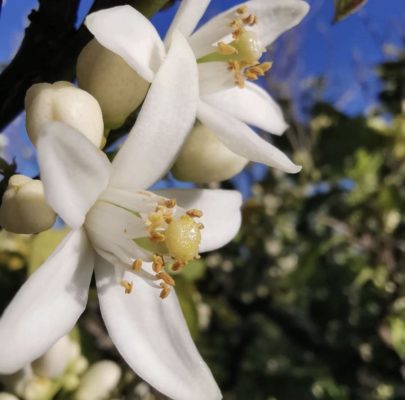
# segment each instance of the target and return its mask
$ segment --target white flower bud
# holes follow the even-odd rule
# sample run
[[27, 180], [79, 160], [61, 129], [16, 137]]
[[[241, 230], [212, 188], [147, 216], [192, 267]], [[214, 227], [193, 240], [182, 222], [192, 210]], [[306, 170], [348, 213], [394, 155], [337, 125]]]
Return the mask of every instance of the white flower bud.
[[26, 129], [32, 143], [35, 145], [40, 131], [46, 122], [53, 121], [58, 121], [66, 123], [83, 134], [93, 143], [100, 148], [104, 143], [104, 129], [101, 109], [97, 101], [87, 92], [74, 86], [68, 82], [61, 81], [53, 84], [45, 83], [34, 84], [27, 92], [25, 99], [26, 121]]
[[55, 213], [45, 200], [43, 184], [40, 180], [32, 180], [31, 178], [21, 175], [13, 175], [8, 182], [8, 186], [3, 196], [2, 203], [0, 209], [0, 225], [6, 230], [10, 232], [23, 234], [36, 233], [52, 228], [56, 218]]
[[76, 345], [67, 334], [58, 341], [41, 357], [32, 363], [32, 367], [36, 376], [53, 379], [62, 375], [73, 358], [77, 357]]
[[225, 146], [210, 129], [201, 124], [197, 124], [190, 133], [173, 167], [172, 172], [177, 179], [199, 183], [206, 183], [226, 180], [239, 173], [247, 164], [249, 160], [234, 153]]
[[0, 400], [17, 400], [19, 399], [15, 396], [9, 393], [4, 392], [0, 392]]
[[104, 360], [95, 363], [92, 365], [82, 378], [80, 385], [75, 395], [75, 400], [99, 400], [108, 398], [111, 393], [117, 386], [121, 377], [121, 369], [115, 362]]
[[128, 116], [141, 104], [145, 97], [149, 87], [149, 83], [143, 79], [119, 56], [102, 46], [94, 39], [84, 47], [79, 56], [77, 63], [77, 77], [79, 86], [93, 95], [98, 101], [101, 107], [106, 127], [111, 128], [116, 128], [122, 125]]

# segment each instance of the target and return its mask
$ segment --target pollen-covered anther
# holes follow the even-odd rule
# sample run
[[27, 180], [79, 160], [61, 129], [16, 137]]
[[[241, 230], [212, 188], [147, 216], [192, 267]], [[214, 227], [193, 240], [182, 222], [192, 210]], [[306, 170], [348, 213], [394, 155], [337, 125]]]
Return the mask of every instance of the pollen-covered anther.
[[218, 42], [217, 46], [218, 50], [219, 53], [223, 55], [230, 55], [235, 54], [237, 53], [237, 49], [234, 47], [224, 42]]
[[134, 260], [134, 261], [132, 265], [132, 270], [136, 272], [140, 272], [142, 269], [142, 261], [141, 259], [138, 259]]
[[154, 254], [152, 257], [152, 268], [155, 273], [160, 273], [164, 267], [165, 265], [165, 263], [163, 257], [157, 254]]
[[160, 272], [156, 274], [156, 278], [160, 279], [165, 283], [171, 286], [175, 286], [175, 282], [173, 278], [170, 275], [163, 271]]
[[245, 25], [249, 25], [252, 26], [256, 24], [257, 24], [258, 20], [257, 16], [254, 14], [250, 14], [242, 20]]
[[162, 200], [157, 204], [168, 208], [174, 208], [177, 204], [176, 199], [165, 199], [163, 200]]
[[157, 231], [152, 231], [149, 237], [152, 242], [164, 242], [166, 240], [166, 236], [162, 233]]
[[126, 280], [122, 280], [120, 283], [120, 285], [124, 288], [125, 292], [125, 294], [130, 294], [132, 292], [133, 286], [133, 282], [130, 282]]
[[240, 15], [242, 15], [246, 13], [247, 13], [248, 9], [249, 8], [245, 5], [243, 5], [241, 6], [236, 9], [236, 13]]
[[201, 218], [203, 216], [203, 212], [201, 210], [195, 209], [191, 209], [186, 212], [187, 215], [193, 218]]
[[184, 262], [177, 260], [172, 264], [171, 270], [172, 268], [172, 271], [177, 272], [181, 271], [185, 266], [186, 264]]
[[163, 282], [160, 285], [160, 286], [162, 289], [160, 293], [160, 297], [162, 300], [168, 297], [169, 293], [170, 295], [171, 286]]

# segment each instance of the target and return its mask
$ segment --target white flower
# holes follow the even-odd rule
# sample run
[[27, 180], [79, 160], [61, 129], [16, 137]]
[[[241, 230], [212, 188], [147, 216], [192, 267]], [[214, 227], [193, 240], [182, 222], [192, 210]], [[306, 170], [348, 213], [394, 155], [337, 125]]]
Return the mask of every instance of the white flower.
[[249, 160], [263, 163], [291, 173], [297, 173], [301, 168], [290, 161], [286, 155], [266, 141], [260, 138], [248, 125], [252, 125], [275, 134], [282, 134], [287, 127], [279, 107], [264, 90], [257, 85], [244, 81], [263, 74], [269, 67], [269, 63], [260, 63], [259, 60], [265, 47], [269, 46], [279, 35], [300, 22], [309, 9], [308, 3], [300, 0], [252, 0], [234, 7], [216, 16], [195, 31], [196, 26], [211, 0], [183, 0], [166, 37], [164, 45], [152, 24], [131, 6], [122, 6], [99, 11], [86, 17], [86, 25], [101, 45], [120, 56], [146, 81], [152, 82], [166, 55], [166, 49], [170, 48], [173, 32], [179, 31], [186, 37], [198, 62], [200, 99], [197, 111], [197, 119], [218, 136], [221, 142], [233, 152]]
[[[0, 373], [13, 373], [43, 354], [61, 337], [72, 329], [86, 305], [90, 281], [94, 268], [101, 312], [108, 331], [119, 352], [137, 374], [161, 392], [174, 399], [217, 399], [221, 396], [215, 381], [192, 341], [174, 292], [169, 293], [172, 278], [164, 272], [163, 259], [167, 255], [177, 259], [177, 267], [197, 254], [200, 234], [201, 240], [199, 251], [207, 251], [222, 246], [235, 235], [240, 225], [240, 196], [238, 192], [198, 190], [175, 190], [161, 191], [157, 194], [143, 191], [168, 170], [194, 121], [198, 86], [195, 59], [182, 35], [176, 33], [169, 53], [155, 78], [137, 121], [125, 143], [111, 164], [104, 153], [99, 150], [81, 133], [61, 122], [51, 122], [45, 125], [37, 140], [38, 158], [46, 196], [50, 205], [73, 230], [58, 247], [53, 254], [25, 283], [6, 309], [0, 320]], [[203, 210], [204, 216], [200, 219], [206, 228], [200, 233], [201, 226], [189, 217], [177, 217], [191, 208]], [[173, 90], [171, 83], [179, 73], [184, 84]], [[177, 198], [180, 208], [168, 199]], [[157, 240], [166, 239], [157, 243], [150, 240], [149, 236]], [[195, 209], [188, 214], [199, 215]], [[184, 247], [178, 242], [184, 239]]]

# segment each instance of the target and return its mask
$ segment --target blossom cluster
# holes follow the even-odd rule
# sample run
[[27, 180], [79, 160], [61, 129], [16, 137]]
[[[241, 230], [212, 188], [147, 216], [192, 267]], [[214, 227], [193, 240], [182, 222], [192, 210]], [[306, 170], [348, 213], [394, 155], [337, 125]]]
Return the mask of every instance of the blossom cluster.
[[[120, 6], [91, 13], [84, 22], [94, 37], [83, 49], [77, 61], [77, 87], [67, 82], [36, 84], [27, 91], [25, 102], [27, 133], [37, 152], [41, 180], [19, 175], [11, 177], [0, 208], [0, 224], [7, 230], [18, 233], [36, 233], [51, 228], [57, 216], [72, 230], [54, 252], [20, 289], [0, 318], [0, 374], [16, 374], [28, 365], [38, 365], [41, 357], [73, 328], [86, 306], [89, 288], [94, 271], [101, 313], [110, 337], [123, 358], [137, 374], [160, 392], [173, 399], [220, 399], [222, 394], [191, 338], [174, 291], [176, 276], [202, 253], [222, 247], [236, 235], [241, 223], [241, 195], [235, 191], [200, 189], [150, 190], [152, 185], [171, 171], [176, 178], [200, 184], [228, 179], [241, 171], [249, 161], [260, 162], [291, 174], [301, 170], [286, 155], [256, 133], [251, 126], [280, 136], [288, 128], [280, 108], [263, 88], [253, 82], [270, 70], [271, 62], [262, 60], [266, 49], [280, 34], [299, 23], [308, 11], [308, 4], [301, 0], [252, 0], [229, 9], [196, 28], [209, 4], [210, 0], [184, 0], [163, 40], [150, 21], [131, 6]], [[103, 150], [111, 130], [121, 126], [136, 109], [137, 119], [112, 162]]]

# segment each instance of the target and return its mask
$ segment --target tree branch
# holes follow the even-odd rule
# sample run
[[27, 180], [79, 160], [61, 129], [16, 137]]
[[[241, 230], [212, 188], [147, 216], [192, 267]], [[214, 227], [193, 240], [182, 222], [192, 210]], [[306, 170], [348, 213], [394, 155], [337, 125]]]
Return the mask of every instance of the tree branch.
[[[75, 64], [80, 51], [92, 37], [83, 24], [76, 30], [74, 25], [76, 20], [78, 5], [81, 0], [39, 0], [39, 7], [37, 11], [32, 11], [29, 17], [31, 23], [27, 29], [22, 44], [15, 57], [0, 75], [0, 132], [23, 110], [25, 93], [32, 84], [43, 82], [51, 83], [60, 80], [72, 81], [75, 76]], [[90, 12], [105, 8], [125, 4], [129, 4], [149, 17], [169, 2], [169, 0], [95, 0]]]

